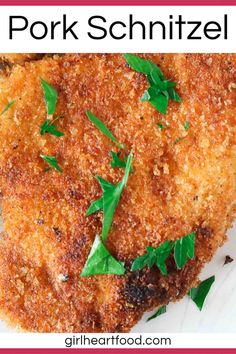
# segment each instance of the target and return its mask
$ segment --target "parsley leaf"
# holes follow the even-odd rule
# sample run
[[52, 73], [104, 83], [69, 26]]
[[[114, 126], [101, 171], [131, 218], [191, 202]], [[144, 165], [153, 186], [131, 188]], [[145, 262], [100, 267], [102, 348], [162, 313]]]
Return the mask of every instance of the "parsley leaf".
[[107, 183], [104, 183], [104, 180], [99, 177], [97, 177], [98, 180], [102, 188], [103, 192], [103, 210], [104, 214], [103, 218], [102, 237], [103, 240], [106, 240], [108, 234], [110, 229], [115, 211], [120, 199], [121, 194], [123, 190], [127, 183], [129, 174], [130, 172], [132, 160], [132, 153], [130, 153], [128, 157], [124, 174], [122, 181], [120, 182], [115, 186], [107, 186]]
[[86, 217], [102, 209], [103, 207], [103, 197], [101, 197], [101, 198], [93, 202], [92, 203], [88, 209], [85, 215]]
[[[124, 160], [122, 161], [118, 154], [114, 153], [116, 152], [111, 151], [110, 153], [112, 158], [111, 165], [114, 168], [121, 168], [125, 169], [127, 161], [127, 157], [128, 156], [124, 155]], [[134, 171], [131, 165], [130, 172], [132, 172], [133, 174]]]
[[131, 269], [131, 271], [134, 271], [142, 269], [147, 266], [148, 268], [152, 268], [155, 263], [156, 259], [155, 248], [148, 246], [145, 254], [141, 256], [136, 258], [132, 264]]
[[116, 185], [114, 185], [100, 177], [96, 175], [96, 178], [100, 184], [103, 192], [103, 197], [98, 200], [93, 202], [87, 211], [86, 216], [90, 215], [98, 210], [102, 209], [104, 214], [103, 217], [102, 236], [102, 240], [105, 241], [109, 232], [112, 222], [115, 211], [120, 199], [121, 194], [127, 183], [130, 171], [131, 171], [132, 157], [132, 153], [130, 153], [127, 159], [124, 175], [122, 180]]
[[[123, 56], [130, 67], [134, 70], [138, 72], [142, 73], [146, 75], [149, 75], [152, 70], [156, 69], [156, 65], [149, 60], [144, 59], [139, 57], [132, 54], [123, 54]], [[163, 74], [162, 73], [161, 70], [157, 67], [159, 70], [159, 75]]]
[[144, 93], [141, 98], [141, 102], [148, 101], [162, 114], [166, 114], [169, 99], [179, 102], [181, 102], [181, 99], [174, 88], [177, 84], [166, 79], [162, 72], [160, 68], [150, 61], [139, 57], [132, 54], [123, 54], [124, 58], [132, 69], [138, 72], [142, 73], [146, 75], [150, 86]]
[[45, 80], [41, 79], [41, 83], [42, 87], [47, 110], [48, 115], [52, 115], [55, 113], [57, 100], [58, 94], [56, 90], [47, 82]]
[[62, 172], [62, 171], [58, 163], [57, 159], [53, 156], [40, 155], [41, 158], [48, 163], [51, 167], [60, 172]]
[[169, 88], [167, 91], [170, 99], [172, 99], [172, 100], [177, 102], [180, 103], [182, 102], [182, 99], [181, 98], [174, 89], [175, 88]]
[[119, 143], [112, 133], [110, 131], [102, 121], [94, 115], [93, 114], [91, 111], [87, 110], [86, 113], [87, 116], [92, 123], [105, 135], [112, 141], [117, 144], [120, 148], [124, 148], [124, 145]]
[[151, 86], [144, 92], [144, 93], [140, 99], [142, 102], [147, 101], [148, 101], [160, 112], [164, 114], [165, 114], [167, 109], [168, 103], [168, 96], [165, 92], [160, 92], [160, 91], [155, 89], [155, 87]]
[[163, 275], [167, 275], [166, 261], [169, 256], [172, 249], [174, 245], [174, 243], [170, 241], [166, 241], [159, 246], [160, 247], [155, 248], [148, 246], [144, 255], [137, 258], [134, 261], [131, 268], [132, 271], [138, 270], [143, 268], [146, 266], [151, 269], [155, 263]]
[[184, 123], [184, 127], [185, 131], [188, 131], [189, 127], [189, 122], [186, 120]]
[[179, 143], [180, 142], [186, 138], [184, 137], [180, 137], [176, 139], [173, 144], [175, 145]]
[[155, 264], [164, 276], [168, 275], [167, 274], [166, 261], [169, 256], [172, 249], [174, 248], [174, 259], [178, 269], [183, 268], [188, 258], [193, 259], [194, 255], [195, 233], [193, 232], [189, 234], [174, 242], [170, 241], [166, 241], [156, 248], [149, 246], [146, 249], [146, 253], [143, 255], [135, 259], [131, 267], [131, 271], [139, 270], [145, 267], [152, 268]]
[[215, 280], [215, 276], [213, 276], [203, 281], [195, 288], [191, 289], [188, 293], [189, 297], [193, 300], [201, 312], [205, 300], [207, 295], [208, 294], [211, 287]]
[[168, 96], [164, 94], [160, 93], [159, 93], [152, 96], [151, 96], [149, 101], [160, 113], [165, 114], [166, 114], [166, 112], [168, 104]]
[[100, 239], [98, 235], [96, 235], [95, 240], [87, 260], [81, 274], [81, 276], [86, 276], [98, 274], [110, 274], [123, 275], [125, 272], [124, 264], [116, 260], [109, 252]]
[[1, 117], [15, 102], [15, 100], [14, 100], [10, 102], [9, 102], [5, 108], [3, 110], [0, 115]]
[[159, 316], [165, 313], [166, 313], [166, 306], [163, 306], [161, 307], [151, 316], [147, 319], [147, 322], [153, 319], [154, 319]]
[[161, 130], [164, 130], [165, 128], [165, 126], [160, 122], [158, 122], [157, 125]]
[[160, 70], [158, 67], [159, 70], [155, 70], [157, 69], [155, 68], [151, 70], [150, 75], [147, 76], [147, 78], [151, 86], [156, 86], [157, 89], [161, 91], [165, 91], [176, 86], [176, 83], [165, 79], [165, 78], [162, 71], [160, 75]]
[[174, 253], [174, 258], [178, 269], [182, 269], [183, 267], [186, 263], [188, 258], [193, 259], [194, 257], [195, 234], [194, 232], [193, 232], [189, 234], [176, 241], [175, 240]]
[[50, 119], [46, 119], [40, 127], [40, 134], [43, 135], [46, 133], [52, 134], [53, 135], [57, 137], [65, 136], [64, 135], [64, 133], [58, 130], [57, 129], [56, 125], [52, 124], [58, 119], [63, 117], [63, 115], [60, 115], [51, 121]]

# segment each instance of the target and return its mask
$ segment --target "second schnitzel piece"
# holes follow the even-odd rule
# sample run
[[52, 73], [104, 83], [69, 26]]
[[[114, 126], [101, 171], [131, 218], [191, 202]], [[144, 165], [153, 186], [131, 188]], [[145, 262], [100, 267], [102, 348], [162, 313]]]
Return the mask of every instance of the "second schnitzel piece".
[[[14, 67], [9, 78], [0, 84], [0, 107], [2, 112], [9, 102], [15, 101], [0, 118], [0, 185], [2, 196], [4, 234], [0, 242], [0, 314], [11, 324], [27, 331], [46, 332], [127, 332], [139, 320], [145, 311], [182, 298], [198, 281], [198, 274], [226, 239], [225, 231], [231, 226], [235, 210], [236, 190], [236, 160], [235, 137], [236, 102], [236, 56], [228, 54], [155, 54], [142, 56], [159, 66], [166, 78], [177, 83], [176, 90], [183, 102], [169, 100], [166, 115], [162, 114], [148, 101], [142, 102], [140, 98], [148, 87], [146, 76], [131, 69], [122, 55], [72, 55], [56, 56]], [[85, 214], [92, 202], [104, 196], [96, 175], [108, 181], [106, 188], [112, 190], [110, 183], [116, 185], [125, 177], [125, 169], [111, 167], [111, 150], [127, 166], [126, 158], [131, 151], [133, 155], [132, 167], [114, 214], [105, 245], [106, 249], [125, 270], [125, 274], [105, 274], [81, 276], [96, 236], [102, 234], [104, 199], [97, 211], [86, 217]], [[195, 254], [181, 267], [177, 267], [173, 257], [173, 248], [166, 262], [166, 275], [155, 265], [133, 270], [134, 259], [145, 254], [147, 247], [160, 247], [166, 242], [175, 242], [188, 234], [195, 235]], [[65, 135], [40, 134], [40, 126], [48, 119], [41, 80], [50, 84], [58, 94], [54, 125]], [[115, 137], [113, 141], [90, 120], [87, 110], [99, 119]], [[45, 160], [45, 156], [54, 157], [49, 166]], [[48, 88], [48, 98], [56, 94]]]

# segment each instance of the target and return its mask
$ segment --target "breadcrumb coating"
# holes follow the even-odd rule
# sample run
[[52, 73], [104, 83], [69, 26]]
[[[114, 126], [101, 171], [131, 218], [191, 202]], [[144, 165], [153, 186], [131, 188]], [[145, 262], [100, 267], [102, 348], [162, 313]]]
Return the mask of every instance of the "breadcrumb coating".
[[[0, 83], [0, 111], [4, 109], [8, 102], [15, 100], [14, 104], [0, 119], [0, 184], [2, 199], [4, 234], [0, 242], [0, 314], [10, 324], [26, 331], [43, 332], [128, 332], [141, 317], [144, 311], [181, 299], [190, 288], [197, 284], [200, 271], [226, 239], [226, 231], [231, 225], [235, 211], [236, 189], [236, 54], [150, 54], [142, 55], [159, 65], [167, 78], [177, 82], [176, 89], [182, 99], [182, 104], [170, 100], [165, 117], [153, 108], [149, 102], [141, 102], [140, 98], [147, 86], [146, 77], [130, 69], [120, 54], [66, 54], [13, 66], [9, 77]], [[112, 169], [110, 151], [118, 153], [119, 149], [88, 120], [85, 111], [90, 109], [134, 155], [133, 165], [134, 173], [130, 174], [128, 184], [122, 194], [106, 244], [112, 255], [125, 263], [128, 270], [125, 275], [99, 275], [81, 278], [80, 275], [96, 235], [101, 233], [103, 215], [102, 211], [85, 218], [85, 213], [91, 202], [101, 196], [101, 190], [94, 176], [98, 175], [115, 184], [122, 179], [123, 169]], [[195, 260], [189, 260], [182, 270], [177, 270], [172, 258], [167, 262], [168, 276], [163, 276], [156, 267], [133, 272], [129, 270], [133, 260], [144, 253], [147, 246], [157, 247], [166, 240], [175, 240], [193, 231], [196, 233]], [[56, 114], [65, 114], [57, 123], [58, 129], [66, 134], [59, 138], [47, 134], [41, 137], [39, 127], [46, 118], [46, 109], [40, 82], [40, 77], [50, 83], [59, 93]], [[45, 172], [46, 165], [39, 154], [55, 156], [63, 170], [62, 174], [52, 169]], [[189, 122], [189, 130], [184, 129], [185, 120]], [[162, 130], [157, 126], [160, 122], [166, 127]]]
[[1, 54], [0, 55], [0, 59], [8, 62], [14, 64], [21, 64], [27, 61], [29, 61], [37, 59], [43, 56], [41, 54], [27, 53], [3, 53]]

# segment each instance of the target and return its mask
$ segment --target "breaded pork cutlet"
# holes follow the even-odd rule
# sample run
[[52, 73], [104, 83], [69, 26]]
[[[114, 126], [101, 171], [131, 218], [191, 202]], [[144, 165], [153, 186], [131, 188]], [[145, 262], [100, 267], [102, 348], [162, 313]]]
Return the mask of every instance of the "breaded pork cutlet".
[[[8, 80], [0, 84], [0, 106], [2, 110], [11, 100], [16, 101], [0, 118], [0, 183], [2, 195], [4, 234], [0, 243], [0, 315], [11, 324], [27, 331], [46, 332], [127, 332], [139, 320], [145, 311], [182, 298], [188, 290], [197, 284], [200, 271], [226, 239], [226, 231], [231, 225], [235, 211], [236, 191], [236, 152], [235, 148], [236, 104], [236, 54], [155, 54], [142, 56], [160, 66], [166, 78], [176, 82], [176, 90], [182, 99], [182, 103], [169, 101], [166, 115], [161, 114], [148, 102], [141, 102], [140, 98], [148, 85], [145, 76], [132, 70], [121, 55], [105, 55], [85, 54], [48, 58], [14, 67]], [[87, 217], [85, 213], [92, 201], [101, 197], [102, 193], [98, 181], [93, 177], [97, 175], [114, 184], [118, 183], [124, 175], [124, 169], [111, 167], [111, 151], [118, 153], [121, 149], [91, 123], [86, 114], [88, 109], [102, 121], [133, 156], [133, 171], [130, 175], [115, 212], [111, 229], [105, 245], [114, 258], [125, 263], [126, 271], [124, 275], [107, 274], [81, 277], [81, 273], [97, 234], [101, 235], [103, 214], [101, 210]], [[174, 241], [195, 232], [195, 258], [188, 260], [182, 269], [178, 270], [172, 256], [167, 261], [168, 276], [163, 275], [156, 266], [131, 272], [131, 265], [136, 258], [144, 254], [147, 246], [158, 247], [166, 241]], [[40, 135], [40, 126], [47, 116], [41, 83], [41, 78], [54, 87], [59, 94], [55, 116], [64, 114], [57, 122], [57, 129], [64, 132], [64, 136], [58, 137], [48, 134]], [[49, 167], [40, 155], [55, 156], [63, 173]]]

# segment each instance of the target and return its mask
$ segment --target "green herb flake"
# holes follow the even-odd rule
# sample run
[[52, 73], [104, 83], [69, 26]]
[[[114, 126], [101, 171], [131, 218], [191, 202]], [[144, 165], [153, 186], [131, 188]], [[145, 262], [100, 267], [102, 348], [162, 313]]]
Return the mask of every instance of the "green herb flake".
[[193, 300], [199, 309], [201, 311], [203, 307], [204, 303], [208, 293], [209, 293], [211, 287], [215, 280], [215, 276], [213, 276], [201, 282], [197, 287], [192, 289], [188, 292], [188, 296]]
[[184, 127], [185, 131], [188, 131], [189, 127], [189, 122], [186, 120], [184, 123]]
[[169, 256], [171, 251], [174, 246], [174, 243], [170, 241], [165, 241], [167, 242], [162, 243], [159, 247], [155, 248], [148, 246], [144, 255], [136, 258], [133, 263], [131, 267], [131, 271], [139, 270], [142, 269], [147, 266], [148, 268], [152, 268], [154, 264], [156, 265], [163, 275], [167, 275], [166, 261]]
[[11, 106], [15, 103], [15, 100], [14, 100], [10, 102], [9, 102], [5, 108], [3, 110], [0, 115], [1, 116], [7, 111], [8, 111]]
[[154, 319], [159, 316], [165, 313], [166, 313], [166, 306], [163, 306], [159, 308], [153, 315], [148, 318], [146, 322], [150, 321], [150, 320]]
[[194, 231], [189, 234], [174, 242], [170, 241], [166, 241], [156, 248], [149, 246], [146, 249], [146, 253], [143, 255], [135, 259], [131, 267], [131, 271], [134, 271], [142, 269], [145, 267], [152, 268], [155, 264], [164, 276], [168, 275], [167, 274], [166, 260], [170, 255], [171, 250], [174, 248], [174, 258], [176, 265], [178, 269], [182, 269], [186, 262], [187, 262], [188, 258], [193, 259], [194, 257], [195, 235]]
[[64, 133], [58, 130], [57, 129], [56, 125], [52, 123], [54, 123], [57, 120], [64, 117], [61, 115], [52, 120], [48, 119], [46, 119], [40, 127], [40, 134], [43, 135], [46, 133], [48, 133], [57, 137], [65, 136], [64, 135]]
[[117, 184], [118, 185], [112, 187], [112, 188], [102, 181], [105, 181], [103, 180], [98, 177], [98, 180], [102, 188], [103, 192], [103, 211], [104, 215], [103, 216], [102, 239], [105, 241], [109, 232], [110, 228], [112, 224], [113, 217], [121, 196], [122, 192], [125, 187], [127, 183], [129, 174], [131, 169], [132, 159], [132, 153], [130, 153], [128, 157], [124, 174], [122, 181]]
[[167, 91], [170, 99], [172, 99], [172, 100], [177, 102], [180, 103], [182, 102], [182, 99], [181, 98], [174, 89], [175, 88], [169, 88]]
[[114, 185], [100, 177], [96, 175], [96, 178], [101, 186], [103, 193], [103, 197], [98, 200], [93, 202], [89, 208], [86, 213], [87, 216], [101, 209], [103, 210], [103, 217], [102, 236], [102, 240], [105, 241], [111, 227], [114, 214], [120, 199], [122, 192], [126, 185], [128, 181], [129, 174], [131, 170], [132, 158], [132, 153], [130, 153], [127, 159], [124, 175], [122, 180], [116, 185]]
[[59, 165], [57, 160], [54, 156], [40, 155], [41, 158], [48, 163], [51, 167], [60, 172], [62, 172], [62, 171]]
[[101, 120], [94, 115], [93, 114], [91, 111], [87, 110], [86, 113], [87, 116], [92, 123], [106, 136], [112, 141], [117, 144], [120, 148], [124, 148], [124, 145], [119, 143], [112, 133], [111, 132]]
[[157, 125], [160, 129], [160, 130], [164, 130], [166, 127], [160, 122], [158, 122]]
[[[111, 167], [116, 168], [121, 168], [125, 169], [127, 161], [127, 157], [128, 156], [124, 155], [124, 160], [121, 160], [120, 156], [114, 152], [112, 150], [110, 153], [112, 158], [111, 165]], [[133, 173], [134, 171], [132, 167], [131, 166], [130, 172]]]
[[178, 269], [182, 269], [183, 267], [186, 263], [188, 259], [188, 258], [193, 259], [194, 257], [195, 236], [195, 235], [194, 231], [193, 232], [189, 234], [176, 241], [175, 240], [174, 253], [174, 259]]
[[176, 139], [173, 144], [175, 145], [179, 143], [180, 142], [186, 138], [184, 137], [180, 137]]
[[103, 197], [93, 202], [92, 203], [88, 209], [85, 215], [86, 217], [102, 209], [103, 207]]
[[103, 243], [100, 239], [98, 235], [96, 235], [95, 240], [87, 260], [81, 274], [81, 276], [87, 276], [99, 274], [111, 274], [122, 275], [125, 273], [125, 269], [124, 264], [116, 260], [109, 252]]
[[150, 61], [139, 57], [132, 54], [122, 54], [128, 64], [132, 69], [145, 75], [146, 75], [150, 86], [144, 93], [141, 98], [141, 102], [149, 101], [160, 113], [165, 114], [168, 106], [169, 99], [176, 101], [180, 103], [181, 99], [174, 88], [177, 84], [166, 79], [162, 72], [160, 68]]
[[146, 76], [150, 74], [153, 70], [158, 71], [158, 76], [164, 78], [162, 73], [159, 67], [157, 67], [154, 63], [149, 60], [147, 60], [132, 54], [123, 54], [123, 56], [128, 64], [131, 68], [132, 69], [138, 72], [145, 74]]
[[58, 94], [56, 90], [47, 82], [45, 80], [41, 79], [41, 83], [43, 91], [45, 101], [48, 115], [52, 115], [55, 113], [57, 101]]
[[166, 114], [166, 112], [168, 104], [168, 96], [165, 91], [162, 92], [155, 89], [156, 88], [152, 86], [150, 87], [149, 87], [147, 91], [146, 90], [140, 100], [143, 102], [145, 101], [149, 101], [160, 113], [165, 114]]

